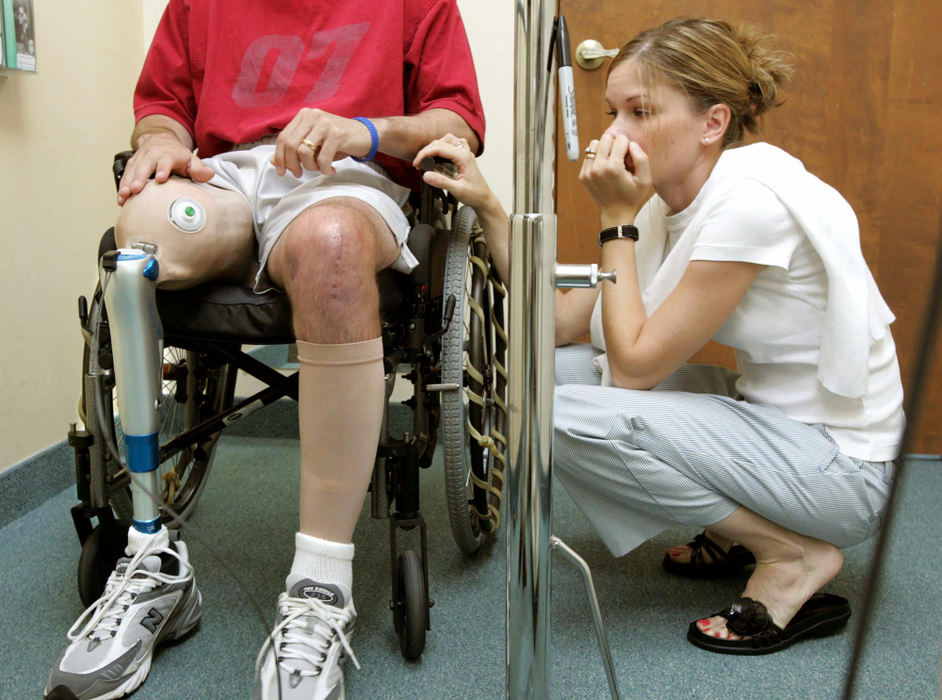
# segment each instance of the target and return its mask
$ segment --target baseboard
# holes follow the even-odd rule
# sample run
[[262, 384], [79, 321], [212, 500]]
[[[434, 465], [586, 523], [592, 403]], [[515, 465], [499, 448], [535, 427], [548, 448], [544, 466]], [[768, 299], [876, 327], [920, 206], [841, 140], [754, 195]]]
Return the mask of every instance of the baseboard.
[[12, 466], [0, 473], [0, 528], [40, 505], [50, 498], [75, 484], [73, 452], [64, 439], [63, 440]]
[[[74, 458], [73, 451], [64, 439], [0, 472], [0, 528], [4, 526], [75, 484]], [[288, 357], [288, 346], [284, 345], [254, 347], [247, 353], [274, 368], [284, 364]], [[277, 415], [266, 417], [268, 427], [279, 423], [287, 425], [288, 421], [277, 421]], [[275, 413], [281, 416], [290, 415], [291, 408], [283, 408]], [[251, 421], [246, 421], [244, 428], [248, 434], [252, 434]], [[290, 434], [290, 428], [283, 428], [275, 434]], [[294, 434], [297, 434], [296, 416], [294, 422]]]

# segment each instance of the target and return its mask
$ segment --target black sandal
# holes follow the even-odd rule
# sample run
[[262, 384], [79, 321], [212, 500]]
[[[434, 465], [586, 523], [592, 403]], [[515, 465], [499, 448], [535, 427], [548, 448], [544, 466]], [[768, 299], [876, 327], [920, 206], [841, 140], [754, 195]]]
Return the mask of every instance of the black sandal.
[[728, 608], [712, 615], [724, 617], [727, 621], [727, 628], [744, 639], [726, 639], [710, 636], [699, 629], [697, 621], [690, 623], [686, 639], [696, 646], [717, 653], [741, 655], [758, 655], [776, 652], [804, 638], [828, 636], [841, 630], [846, 624], [851, 614], [849, 603], [845, 598], [832, 594], [816, 593], [803, 605], [784, 629], [774, 624], [765, 605], [748, 597], [741, 598]]
[[[721, 547], [707, 537], [706, 532], [701, 532], [688, 545], [691, 549], [689, 562], [685, 563], [674, 561], [667, 552], [662, 561], [663, 568], [669, 573], [690, 578], [707, 579], [720, 578], [744, 574], [743, 569], [756, 563], [754, 555], [742, 545], [733, 545], [727, 553]], [[704, 551], [711, 557], [710, 561], [705, 560]]]

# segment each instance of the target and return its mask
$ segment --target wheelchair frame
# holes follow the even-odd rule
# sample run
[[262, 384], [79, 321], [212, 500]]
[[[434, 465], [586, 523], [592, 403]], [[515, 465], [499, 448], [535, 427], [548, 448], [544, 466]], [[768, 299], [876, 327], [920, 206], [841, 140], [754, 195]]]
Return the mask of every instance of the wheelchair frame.
[[[490, 262], [475, 213], [444, 192], [424, 186], [413, 208], [417, 222], [410, 236], [410, 247], [422, 263], [409, 275], [388, 271], [381, 273], [381, 294], [394, 296], [401, 312], [391, 318], [384, 307], [382, 321], [387, 402], [370, 490], [372, 517], [390, 520], [391, 610], [404, 657], [418, 659], [424, 648], [426, 630], [430, 629], [426, 525], [419, 508], [419, 471], [431, 466], [440, 422], [444, 436], [445, 480], [452, 532], [461, 551], [473, 555], [498, 528], [506, 445], [504, 289]], [[157, 291], [158, 311], [166, 320], [159, 458], [164, 485], [161, 519], [167, 527], [179, 527], [193, 510], [208, 479], [220, 435], [227, 426], [283, 397], [297, 399], [298, 375], [285, 376], [241, 349], [241, 345], [285, 344], [293, 342], [287, 298], [280, 294], [261, 301], [248, 289], [212, 284], [177, 292]], [[120, 421], [116, 416], [107, 314], [100, 284], [91, 300], [79, 298], [79, 317], [85, 342], [80, 417], [84, 427], [72, 425], [67, 438], [74, 451], [78, 504], [71, 510], [81, 547], [77, 577], [80, 596], [87, 606], [96, 600], [124, 547], [130, 514], [129, 477], [122, 464]], [[200, 316], [176, 329], [167, 312], [189, 314], [195, 299], [203, 302], [232, 295], [248, 300], [254, 320], [269, 325], [262, 331], [238, 323], [235, 333], [208, 330]], [[412, 432], [396, 439], [389, 432], [388, 403], [402, 364], [411, 366], [405, 376], [414, 386], [414, 395], [403, 403], [413, 410]], [[233, 405], [238, 369], [265, 383], [267, 387]], [[399, 531], [418, 529], [420, 553], [399, 548]], [[131, 152], [116, 155], [113, 173], [117, 184]], [[99, 259], [114, 247], [113, 228], [101, 240]]]

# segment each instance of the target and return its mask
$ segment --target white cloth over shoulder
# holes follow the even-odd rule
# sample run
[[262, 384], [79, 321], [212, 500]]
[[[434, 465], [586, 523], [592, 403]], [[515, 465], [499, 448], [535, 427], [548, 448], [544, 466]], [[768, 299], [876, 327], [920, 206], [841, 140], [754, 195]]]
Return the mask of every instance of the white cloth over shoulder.
[[[717, 194], [726, 193], [745, 181], [754, 180], [771, 189], [793, 216], [821, 259], [827, 275], [827, 298], [817, 374], [819, 380], [826, 389], [841, 396], [856, 398], [865, 394], [868, 386], [868, 361], [871, 344], [884, 337], [894, 316], [884, 301], [864, 260], [860, 246], [858, 222], [852, 208], [836, 190], [806, 170], [800, 161], [778, 148], [764, 142], [724, 151], [704, 187], [718, 186]], [[667, 206], [656, 194], [640, 212], [636, 222], [642, 234], [635, 251], [645, 311], [649, 317], [674, 289], [686, 270], [699, 234], [712, 209], [704, 206], [669, 251], [666, 221]], [[601, 298], [600, 294], [592, 316], [591, 335], [593, 345], [605, 351], [601, 320]], [[611, 385], [611, 377], [604, 354], [595, 360], [602, 373], [602, 385]], [[758, 362], [776, 362], [775, 347], [770, 345], [763, 356], [753, 357]]]

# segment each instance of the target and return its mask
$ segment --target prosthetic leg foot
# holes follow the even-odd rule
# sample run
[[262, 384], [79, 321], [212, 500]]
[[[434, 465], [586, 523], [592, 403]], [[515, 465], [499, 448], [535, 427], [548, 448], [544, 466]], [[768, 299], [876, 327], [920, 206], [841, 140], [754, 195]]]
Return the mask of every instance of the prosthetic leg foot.
[[84, 700], [121, 697], [139, 687], [148, 675], [155, 647], [163, 641], [179, 639], [196, 627], [201, 617], [201, 597], [196, 585], [184, 542], [171, 542], [168, 529], [162, 528], [155, 534], [143, 534], [133, 528], [129, 534], [129, 556], [119, 559], [117, 567], [107, 581], [103, 595], [79, 617], [68, 633], [69, 644], [52, 669], [45, 690], [45, 698], [80, 698]]
[[171, 541], [171, 534], [161, 523], [158, 496], [158, 420], [160, 373], [162, 362], [162, 331], [153, 296], [160, 268], [154, 255], [137, 250], [124, 249], [103, 256], [101, 270], [102, 283], [110, 320], [120, 416], [125, 437], [127, 466], [132, 478], [133, 524], [129, 531], [126, 553], [109, 576], [102, 595], [83, 613], [68, 632], [69, 644], [54, 666], [45, 689], [46, 698], [117, 698], [136, 689], [147, 678], [155, 646], [163, 641], [181, 638], [198, 624], [201, 614], [201, 597], [195, 583], [185, 543]]

